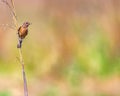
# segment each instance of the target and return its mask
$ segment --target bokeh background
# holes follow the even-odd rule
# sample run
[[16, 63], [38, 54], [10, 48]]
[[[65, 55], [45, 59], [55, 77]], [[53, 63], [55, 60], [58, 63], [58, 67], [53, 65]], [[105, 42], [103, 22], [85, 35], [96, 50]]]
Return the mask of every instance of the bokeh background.
[[[28, 21], [32, 23], [29, 28], [29, 35], [25, 39], [23, 43], [22, 51], [25, 63], [25, 68], [27, 77], [28, 85], [29, 96], [120, 96], [120, 0], [15, 0], [15, 8], [17, 16], [19, 27], [23, 22]], [[0, 0], [0, 96], [23, 96], [23, 85], [21, 67], [17, 59], [19, 56], [18, 51], [16, 47], [17, 43], [17, 31], [11, 28], [14, 24], [10, 9]], [[11, 4], [9, 0], [7, 1]]]

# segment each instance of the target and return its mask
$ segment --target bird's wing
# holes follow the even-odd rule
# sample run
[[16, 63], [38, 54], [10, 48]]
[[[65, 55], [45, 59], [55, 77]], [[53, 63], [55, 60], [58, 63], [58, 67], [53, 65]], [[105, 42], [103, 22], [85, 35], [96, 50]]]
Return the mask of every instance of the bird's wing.
[[18, 35], [21, 28], [21, 25], [18, 30]]
[[26, 36], [28, 33], [28, 28], [26, 31]]

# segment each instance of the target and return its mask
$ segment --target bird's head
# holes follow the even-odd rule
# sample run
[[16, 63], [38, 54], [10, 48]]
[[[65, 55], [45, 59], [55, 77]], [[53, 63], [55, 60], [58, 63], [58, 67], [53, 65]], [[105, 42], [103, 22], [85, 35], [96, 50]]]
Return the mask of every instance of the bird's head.
[[24, 22], [22, 26], [26, 28], [32, 23], [29, 22]]

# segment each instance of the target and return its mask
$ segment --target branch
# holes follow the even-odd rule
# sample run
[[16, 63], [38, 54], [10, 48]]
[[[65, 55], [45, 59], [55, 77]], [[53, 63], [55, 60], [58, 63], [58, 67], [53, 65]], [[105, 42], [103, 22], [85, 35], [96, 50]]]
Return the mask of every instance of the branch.
[[20, 57], [20, 62], [22, 66], [22, 71], [24, 84], [24, 96], [28, 96], [28, 92], [27, 83], [25, 71], [24, 67], [24, 63], [22, 53], [21, 48], [18, 48]]
[[7, 0], [0, 0], [7, 6], [8, 6], [9, 9], [12, 15], [15, 27], [16, 27], [17, 30], [18, 27], [17, 20], [16, 11], [15, 13], [15, 8], [13, 0], [11, 0], [11, 2], [12, 6], [11, 7]]
[[[18, 48], [19, 54], [19, 59], [18, 59], [22, 67], [22, 72], [24, 85], [24, 96], [28, 96], [28, 93], [27, 82], [25, 73], [24, 64], [22, 53], [21, 48]], [[10, 0], [12, 5], [11, 7], [10, 4], [6, 1], [8, 0], [1, 0], [3, 3], [7, 5], [10, 10], [12, 14], [13, 19], [15, 27], [16, 27], [16, 31], [18, 28], [18, 26], [17, 17], [14, 4], [14, 0]], [[18, 41], [19, 43], [19, 40]]]

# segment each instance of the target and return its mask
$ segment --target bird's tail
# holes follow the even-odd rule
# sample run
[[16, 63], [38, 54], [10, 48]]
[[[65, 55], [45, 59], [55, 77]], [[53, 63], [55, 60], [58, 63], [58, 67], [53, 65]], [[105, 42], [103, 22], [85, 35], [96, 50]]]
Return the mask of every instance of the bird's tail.
[[17, 48], [21, 48], [22, 46], [22, 39], [20, 37], [17, 45]]

